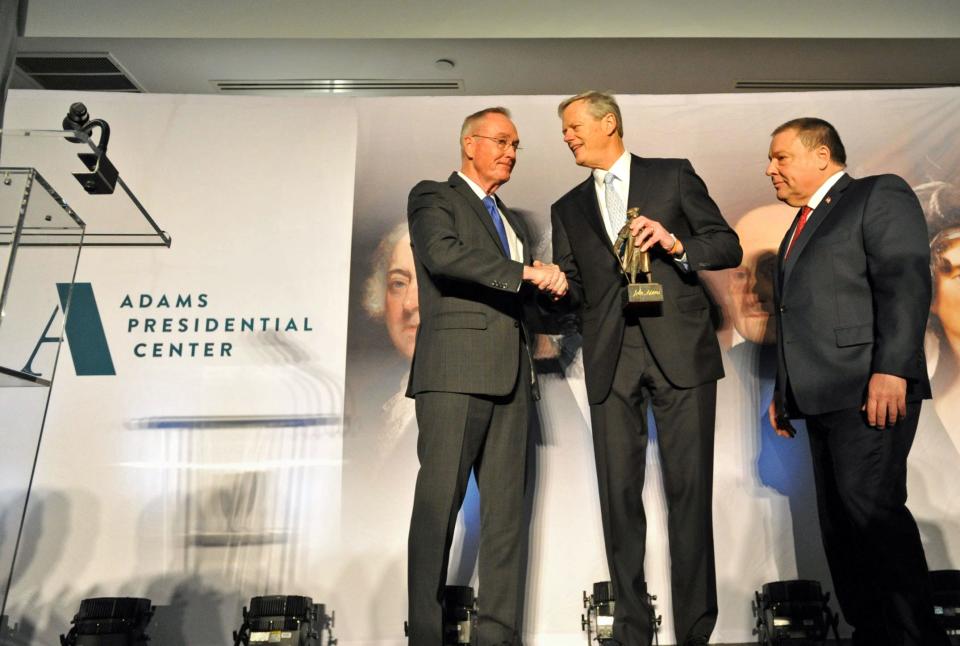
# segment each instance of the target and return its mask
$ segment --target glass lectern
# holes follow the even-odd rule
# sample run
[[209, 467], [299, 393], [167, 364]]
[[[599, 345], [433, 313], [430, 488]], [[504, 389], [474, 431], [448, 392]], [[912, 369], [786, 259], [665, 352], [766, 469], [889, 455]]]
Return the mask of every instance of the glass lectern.
[[[170, 237], [160, 229], [128, 187], [107, 157], [84, 132], [39, 130], [0, 130], [0, 610], [5, 609], [21, 535], [22, 527], [59, 352], [65, 333], [75, 356], [90, 341], [83, 333], [82, 306], [87, 295], [82, 285], [75, 287], [75, 275], [82, 246], [170, 246]], [[75, 304], [76, 316], [70, 318], [71, 304]], [[6, 616], [0, 629], [6, 630]]]

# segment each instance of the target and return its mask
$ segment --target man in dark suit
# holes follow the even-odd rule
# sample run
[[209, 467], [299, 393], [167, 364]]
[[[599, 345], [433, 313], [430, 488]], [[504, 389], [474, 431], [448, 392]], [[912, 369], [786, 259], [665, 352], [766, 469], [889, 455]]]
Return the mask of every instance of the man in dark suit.
[[461, 132], [461, 169], [444, 182], [424, 181], [414, 187], [409, 196], [408, 219], [419, 290], [420, 321], [407, 395], [415, 398], [420, 462], [410, 529], [408, 574], [410, 646], [442, 646], [442, 605], [451, 539], [472, 468], [479, 486], [482, 523], [477, 574], [481, 582], [478, 631], [480, 646], [520, 644], [521, 636], [527, 526], [524, 510], [529, 419], [533, 411], [534, 382], [524, 308], [539, 289], [559, 298], [566, 292], [566, 279], [557, 266], [531, 262], [531, 242], [524, 224], [493, 193], [510, 178], [519, 147], [517, 131], [504, 108], [489, 108], [466, 117]]
[[905, 504], [907, 457], [916, 432], [922, 400], [931, 397], [922, 342], [932, 295], [927, 234], [921, 206], [905, 180], [891, 174], [855, 179], [844, 173], [846, 155], [837, 131], [827, 122], [812, 117], [787, 121], [773, 132], [766, 173], [772, 180], [778, 199], [800, 210], [779, 249], [775, 297], [777, 317], [778, 364], [775, 401], [770, 406], [771, 423], [783, 437], [794, 435], [788, 418], [805, 418], [812, 454], [822, 537], [838, 600], [847, 621], [854, 627], [854, 646], [946, 646], [946, 634], [935, 624], [925, 557], [916, 523]]
[[[579, 165], [593, 169], [591, 176], [552, 205], [554, 259], [566, 274], [570, 285], [565, 305], [581, 310], [585, 375], [590, 407], [607, 560], [616, 597], [613, 638], [624, 646], [648, 645], [653, 637], [644, 576], [646, 521], [641, 500], [647, 441], [647, 409], [650, 405], [656, 422], [667, 502], [675, 628], [680, 645], [705, 644], [716, 623], [717, 607], [712, 525], [712, 486], [716, 382], [723, 374], [719, 347], [710, 315], [710, 302], [695, 272], [737, 266], [742, 258], [738, 240], [688, 161], [677, 159], [644, 159], [625, 152], [620, 109], [612, 96], [591, 91], [565, 100], [560, 106], [564, 139]], [[625, 311], [627, 281], [612, 246], [625, 222], [625, 209], [638, 206], [642, 215], [631, 223], [640, 248], [651, 253], [652, 281], [662, 284], [664, 300], [659, 311]]]

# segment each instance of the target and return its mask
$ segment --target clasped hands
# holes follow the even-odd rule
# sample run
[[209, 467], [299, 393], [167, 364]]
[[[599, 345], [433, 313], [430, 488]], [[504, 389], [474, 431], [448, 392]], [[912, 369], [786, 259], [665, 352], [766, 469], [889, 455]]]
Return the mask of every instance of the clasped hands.
[[559, 266], [555, 264], [545, 264], [538, 260], [533, 260], [533, 266], [524, 266], [523, 273], [523, 280], [534, 285], [541, 291], [549, 293], [555, 301], [566, 295], [568, 288], [567, 278], [564, 272], [560, 270]]
[[658, 244], [668, 253], [677, 257], [682, 256], [684, 252], [682, 243], [664, 228], [662, 224], [645, 216], [641, 215], [629, 222], [635, 246], [639, 247], [641, 251], [647, 251]]

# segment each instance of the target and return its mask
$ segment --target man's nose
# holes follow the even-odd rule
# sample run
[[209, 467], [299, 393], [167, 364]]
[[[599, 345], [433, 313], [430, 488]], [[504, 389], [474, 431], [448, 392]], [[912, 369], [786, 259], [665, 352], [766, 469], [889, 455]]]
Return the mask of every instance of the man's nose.
[[408, 288], [402, 304], [404, 311], [408, 313], [418, 312], [419, 306], [418, 292], [416, 287], [414, 284]]

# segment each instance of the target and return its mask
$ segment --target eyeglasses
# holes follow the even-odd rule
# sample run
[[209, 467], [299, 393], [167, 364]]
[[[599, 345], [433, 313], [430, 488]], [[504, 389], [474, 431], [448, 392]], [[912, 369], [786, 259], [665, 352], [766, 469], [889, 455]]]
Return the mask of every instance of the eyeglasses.
[[469, 136], [487, 139], [495, 143], [501, 152], [505, 151], [508, 146], [512, 148], [515, 152], [521, 150], [522, 150], [518, 141], [512, 142], [504, 138], [498, 138], [476, 134], [473, 134]]

